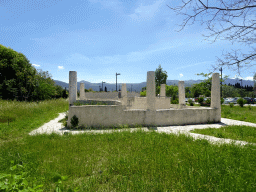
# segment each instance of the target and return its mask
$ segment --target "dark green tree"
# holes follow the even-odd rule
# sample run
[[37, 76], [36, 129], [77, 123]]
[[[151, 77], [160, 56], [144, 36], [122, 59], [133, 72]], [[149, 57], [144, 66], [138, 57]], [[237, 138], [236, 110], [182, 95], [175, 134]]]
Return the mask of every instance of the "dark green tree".
[[162, 66], [160, 64], [159, 67], [156, 69], [155, 74], [155, 81], [156, 87], [160, 86], [162, 84], [166, 84], [166, 81], [168, 76], [166, 71], [162, 71], [164, 70], [160, 67]]
[[34, 77], [36, 73], [36, 69], [30, 64], [28, 59], [24, 55], [2, 45], [0, 45], [0, 95], [1, 93], [3, 99], [12, 99], [17, 98], [21, 100], [21, 99], [28, 98], [30, 97], [35, 87], [35, 84]]

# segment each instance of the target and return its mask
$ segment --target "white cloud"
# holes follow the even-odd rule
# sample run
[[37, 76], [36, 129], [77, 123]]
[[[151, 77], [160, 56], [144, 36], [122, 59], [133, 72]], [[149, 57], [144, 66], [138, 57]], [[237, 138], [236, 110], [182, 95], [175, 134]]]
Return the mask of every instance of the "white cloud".
[[234, 75], [236, 76], [229, 78], [232, 79], [236, 79], [236, 78], [240, 79], [253, 81], [253, 76], [249, 76], [244, 78], [238, 75]]
[[244, 80], [249, 80], [253, 81], [253, 77], [251, 76], [247, 76], [249, 77], [244, 78]]
[[142, 4], [133, 11], [135, 12], [129, 15], [128, 16], [134, 20], [142, 20], [149, 19], [153, 18], [158, 11], [160, 6], [163, 4], [164, 0], [159, 0], [158, 2], [157, 0], [154, 4], [150, 5], [143, 6]]
[[32, 64], [32, 66], [39, 67], [41, 66], [37, 64]]
[[64, 69], [64, 67], [62, 66], [58, 66], [58, 69]]
[[183, 77], [183, 74], [179, 74], [180, 77]]

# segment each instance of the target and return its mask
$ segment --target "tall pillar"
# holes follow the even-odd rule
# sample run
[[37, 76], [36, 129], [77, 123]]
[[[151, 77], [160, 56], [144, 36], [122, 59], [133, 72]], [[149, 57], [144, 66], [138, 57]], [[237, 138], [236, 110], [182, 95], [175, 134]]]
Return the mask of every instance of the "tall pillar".
[[77, 99], [77, 72], [75, 71], [69, 71], [69, 104], [73, 104]]
[[80, 100], [85, 100], [85, 94], [84, 83], [80, 83]]
[[155, 96], [156, 98], [155, 93], [155, 71], [148, 71], [147, 74], [147, 83], [146, 92], [147, 106], [147, 110], [152, 110], [152, 111], [156, 110], [155, 105]]
[[181, 108], [185, 108], [186, 107], [185, 100], [185, 92], [184, 81], [180, 81], [178, 82], [179, 92], [179, 106], [180, 110]]
[[126, 107], [127, 103], [127, 93], [126, 84], [125, 83], [123, 84], [122, 85], [121, 95], [122, 99], [122, 105], [125, 105]]
[[122, 84], [121, 97], [122, 97], [126, 96], [127, 98], [127, 92], [126, 83]]
[[165, 91], [166, 85], [167, 84], [161, 84], [160, 94], [160, 98], [165, 98], [166, 94], [166, 89]]
[[156, 100], [155, 89], [155, 72], [153, 71], [149, 71], [147, 72], [147, 76], [146, 97], [147, 108], [146, 115], [145, 124], [150, 126], [155, 124], [156, 110], [155, 104]]
[[211, 96], [211, 108], [213, 108], [217, 109], [215, 115], [216, 116], [212, 119], [216, 122], [221, 122], [221, 111], [220, 94], [220, 84], [219, 73], [213, 73], [212, 75], [212, 79]]
[[213, 73], [212, 78], [211, 96], [211, 107], [214, 108], [221, 108], [220, 101], [220, 84], [219, 73]]

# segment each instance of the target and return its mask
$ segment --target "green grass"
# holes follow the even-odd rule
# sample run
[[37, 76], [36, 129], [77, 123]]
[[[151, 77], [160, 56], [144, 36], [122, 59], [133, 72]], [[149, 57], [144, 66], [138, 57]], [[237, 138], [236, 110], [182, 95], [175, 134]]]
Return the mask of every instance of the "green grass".
[[[58, 187], [65, 191], [73, 189], [69, 191], [256, 191], [256, 147], [252, 145], [238, 146], [233, 144], [213, 145], [205, 140], [195, 140], [184, 135], [160, 134], [152, 130], [148, 132], [141, 131], [135, 132], [116, 132], [109, 134], [89, 134], [67, 135], [62, 136], [55, 134], [30, 136], [28, 133], [55, 118], [61, 113], [68, 110], [68, 101], [60, 99], [36, 103], [14, 102], [0, 101], [0, 109], [3, 119], [0, 123], [0, 187], [1, 185], [1, 173], [10, 173], [18, 175], [22, 171], [9, 169], [13, 166], [12, 162], [23, 165], [22, 173], [28, 173], [23, 176], [27, 181], [30, 187], [43, 185], [43, 191], [55, 191]], [[229, 117], [238, 117], [237, 112], [241, 117], [248, 117], [243, 121], [256, 121], [253, 114], [249, 114], [255, 111], [245, 107], [241, 110], [235, 107], [231, 109], [227, 106], [222, 106], [222, 118], [225, 111], [229, 111]], [[6, 119], [8, 112], [12, 119], [8, 126]], [[246, 126], [242, 131], [245, 136]], [[254, 134], [251, 139], [256, 139]]]
[[[0, 100], [0, 146], [3, 141], [8, 141], [12, 139], [16, 139], [22, 137], [26, 135], [31, 131], [41, 126], [45, 123], [59, 116], [58, 112], [59, 113], [64, 112], [68, 110], [68, 101], [63, 99], [59, 99], [55, 100], [51, 100], [38, 102], [28, 102], [10, 101]], [[8, 123], [8, 118], [12, 118], [11, 122]]]
[[237, 120], [249, 122], [254, 123], [256, 123], [256, 107], [252, 106], [251, 107], [247, 106], [242, 107], [238, 106], [231, 107], [228, 105], [222, 105], [221, 108], [221, 117], [224, 118], [232, 119]]
[[[198, 129], [191, 131], [192, 133], [196, 133], [213, 136], [220, 138], [225, 138], [244, 141], [255, 143], [256, 143], [256, 129], [255, 127], [245, 126], [224, 126], [226, 127], [218, 128]], [[243, 121], [247, 122], [256, 123], [256, 107], [248, 107], [250, 106], [245, 107], [235, 106], [231, 107], [228, 105], [222, 105], [221, 108], [221, 117], [231, 119]]]
[[0, 172], [8, 173], [12, 160], [26, 166], [25, 170], [29, 176], [27, 179], [29, 183], [36, 178], [35, 185], [43, 184], [44, 191], [53, 191], [56, 187], [56, 180], [62, 176], [67, 176], [68, 180], [62, 183], [63, 189], [76, 188], [80, 191], [191, 191], [252, 191], [256, 190], [256, 185], [255, 181], [256, 175], [256, 147], [252, 146], [241, 147], [233, 145], [212, 145], [204, 140], [195, 140], [184, 135], [162, 134], [153, 131], [149, 132], [140, 131], [135, 133], [125, 132], [106, 134], [86, 134], [59, 136], [55, 134], [47, 135], [28, 136], [24, 138], [22, 142], [14, 140], [5, 144], [0, 150]]
[[229, 126], [225, 127], [217, 128], [199, 129], [196, 129], [190, 132], [194, 133], [198, 133], [201, 134], [214, 136], [220, 138], [227, 138], [237, 140], [248, 141], [246, 142], [256, 143], [256, 129], [255, 127], [243, 126]]

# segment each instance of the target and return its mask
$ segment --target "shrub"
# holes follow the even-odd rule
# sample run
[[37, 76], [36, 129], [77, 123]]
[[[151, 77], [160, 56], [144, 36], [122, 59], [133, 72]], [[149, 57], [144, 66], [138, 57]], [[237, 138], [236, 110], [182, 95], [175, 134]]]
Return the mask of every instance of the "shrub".
[[171, 100], [171, 104], [179, 104], [179, 99], [177, 98], [173, 100]]
[[237, 100], [237, 103], [241, 106], [239, 107], [243, 107], [243, 106], [247, 101], [242, 98], [241, 98]]
[[252, 109], [251, 105], [248, 105], [248, 109], [251, 110], [252, 110]]
[[71, 123], [72, 127], [77, 127], [79, 122], [78, 117], [77, 118], [75, 114], [71, 119]]
[[224, 102], [224, 99], [222, 97], [221, 99], [221, 104], [225, 103]]
[[194, 103], [192, 99], [188, 99], [188, 101], [190, 105], [190, 106], [194, 106]]
[[141, 93], [140, 91], [140, 97], [146, 97], [146, 91], [142, 91]]
[[211, 104], [211, 99], [208, 98], [206, 101], [206, 104]]
[[198, 101], [200, 104], [201, 106], [204, 100], [204, 98], [203, 97], [199, 97]]
[[232, 108], [234, 105], [235, 104], [231, 102], [230, 104], [229, 102], [230, 107]]

